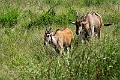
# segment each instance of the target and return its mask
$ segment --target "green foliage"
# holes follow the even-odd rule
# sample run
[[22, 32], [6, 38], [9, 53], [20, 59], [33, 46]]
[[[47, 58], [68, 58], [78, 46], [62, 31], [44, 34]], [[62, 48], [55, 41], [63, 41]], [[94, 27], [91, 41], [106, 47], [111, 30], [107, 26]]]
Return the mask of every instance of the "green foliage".
[[[120, 22], [119, 21], [118, 25], [114, 26], [115, 28], [112, 33], [114, 36], [118, 36], [119, 39], [120, 26]], [[118, 40], [118, 42], [119, 42], [119, 41]]]
[[31, 26], [30, 26], [32, 21], [34, 20], [36, 16], [35, 15], [31, 10], [24, 10], [26, 11], [21, 11], [21, 13], [18, 18], [18, 24], [19, 24], [24, 28], [31, 28]]
[[120, 68], [115, 65], [119, 65], [119, 61], [117, 60], [119, 60], [119, 56], [120, 56], [118, 52], [119, 48], [118, 47], [120, 46], [116, 45], [118, 46], [115, 45], [113, 40], [109, 40], [107, 36], [106, 40], [107, 38], [106, 42], [105, 40], [101, 42], [103, 42], [102, 45], [104, 42], [104, 45], [100, 47], [103, 47], [100, 53], [98, 54], [102, 55], [97, 57], [97, 61], [96, 66], [98, 71], [99, 71], [97, 75], [100, 75], [98, 77], [102, 79], [106, 79], [109, 80], [115, 76], [115, 75], [119, 75], [118, 71], [116, 74], [116, 69]]
[[75, 21], [76, 11], [74, 8], [75, 7], [70, 7], [68, 10], [68, 14], [67, 12], [68, 16], [67, 14], [68, 18], [67, 20], [70, 24], [72, 21]]
[[61, 25], [71, 24], [71, 22], [75, 20], [75, 16], [76, 12], [74, 8], [75, 7], [70, 7], [67, 12], [68, 13], [63, 13], [55, 16], [54, 23]]
[[[36, 26], [36, 27], [45, 25], [49, 23], [49, 24], [53, 24], [54, 23], [60, 25], [65, 25], [72, 22], [74, 19], [76, 12], [74, 8], [72, 7], [70, 7], [67, 14], [61, 13], [63, 14], [56, 15], [55, 9], [54, 11], [53, 8], [51, 11], [47, 12], [42, 12], [42, 13], [39, 17], [35, 16], [35, 15], [34, 13], [32, 17], [31, 16], [30, 14], [32, 13], [29, 13], [30, 17], [29, 15], [30, 21], [28, 23], [28, 27], [27, 25], [28, 28], [32, 26]], [[36, 18], [32, 18], [33, 16]]]
[[106, 0], [84, 0], [84, 2], [85, 6], [89, 6], [87, 7], [95, 5], [100, 5], [104, 3], [102, 2]]
[[68, 24], [67, 23], [67, 18], [66, 14], [62, 13], [61, 15], [56, 16], [55, 22], [60, 25]]
[[114, 1], [116, 0], [84, 0], [84, 4], [82, 4], [89, 7], [95, 5], [95, 6], [99, 6], [103, 4], [107, 4], [110, 3], [115, 4], [119, 4], [119, 0]]
[[14, 25], [15, 24], [17, 24], [17, 19], [19, 15], [19, 13], [17, 9], [15, 8], [11, 8], [4, 10], [0, 15], [0, 24], [4, 25], [2, 26], [6, 25], [10, 26], [10, 27]]
[[53, 5], [57, 3], [59, 0], [44, 0], [45, 3], [49, 5]]
[[56, 15], [49, 12], [44, 12], [36, 19], [35, 24], [36, 25], [46, 25], [46, 23], [52, 24], [54, 21], [54, 16]]
[[[110, 23], [118, 24], [120, 19], [118, 16], [119, 14], [119, 9], [117, 13], [117, 8], [116, 10], [110, 9], [112, 12], [113, 13], [107, 14], [107, 15], [103, 17], [103, 22], [105, 23], [109, 22]], [[107, 10], [106, 9], [106, 11], [107, 11]]]

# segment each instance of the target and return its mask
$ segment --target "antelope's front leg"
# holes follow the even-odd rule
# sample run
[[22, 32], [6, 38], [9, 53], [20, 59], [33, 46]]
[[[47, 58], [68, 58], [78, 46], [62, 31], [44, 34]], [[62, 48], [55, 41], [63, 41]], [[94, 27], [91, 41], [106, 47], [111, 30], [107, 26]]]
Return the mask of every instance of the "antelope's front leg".
[[91, 36], [93, 39], [94, 35], [94, 26], [93, 25], [91, 31], [92, 29], [92, 35]]
[[60, 49], [60, 56], [62, 56], [63, 48], [62, 46]]
[[84, 42], [84, 37], [82, 32], [80, 33], [81, 41], [83, 44]]

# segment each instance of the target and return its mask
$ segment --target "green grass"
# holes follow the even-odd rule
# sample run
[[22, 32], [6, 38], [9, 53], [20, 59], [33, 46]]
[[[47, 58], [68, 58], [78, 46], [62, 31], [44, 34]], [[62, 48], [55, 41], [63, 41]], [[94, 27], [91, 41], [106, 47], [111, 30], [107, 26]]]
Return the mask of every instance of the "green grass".
[[[104, 0], [101, 0], [104, 2], [100, 2], [97, 0], [93, 0], [90, 5], [87, 5], [86, 1], [89, 2], [89, 0], [81, 1], [83, 0], [76, 0], [72, 2], [71, 3], [72, 0], [68, 1], [64, 0], [53, 0], [50, 2], [48, 2], [52, 0], [43, 0], [38, 1], [34, 0], [31, 1], [27, 0], [20, 0], [22, 1], [16, 0], [9, 0], [4, 1], [1, 1], [0, 4], [0, 40], [0, 80], [118, 80], [120, 79], [119, 74], [120, 76], [120, 41], [120, 24], [119, 19], [120, 21], [119, 14], [120, 14], [119, 7], [119, 0], [113, 1], [115, 0], [111, 0], [108, 4], [108, 2]], [[101, 39], [99, 40], [94, 40], [89, 43], [91, 44], [83, 44], [80, 42], [80, 38], [75, 33], [75, 26], [70, 23], [75, 20], [75, 12], [78, 11], [80, 17], [88, 12], [93, 12], [91, 11], [97, 12], [102, 16], [104, 24], [105, 23], [114, 23], [114, 25], [110, 27], [106, 27], [102, 26], [101, 33]], [[62, 29], [63, 28], [67, 27], [71, 29], [74, 33], [75, 37], [75, 39], [73, 43], [73, 48], [70, 52], [70, 57], [67, 56], [65, 52], [63, 53], [64, 57], [59, 57], [59, 54], [56, 53], [50, 45], [46, 46], [42, 45], [44, 44], [44, 34], [46, 23], [46, 22], [50, 23], [51, 22], [53, 30], [54, 31], [58, 28]], [[53, 15], [50, 13], [52, 12], [48, 13], [47, 12], [53, 4], [59, 3], [59, 4], [53, 8], [53, 11], [57, 14]], [[98, 2], [97, 4], [95, 3]]]

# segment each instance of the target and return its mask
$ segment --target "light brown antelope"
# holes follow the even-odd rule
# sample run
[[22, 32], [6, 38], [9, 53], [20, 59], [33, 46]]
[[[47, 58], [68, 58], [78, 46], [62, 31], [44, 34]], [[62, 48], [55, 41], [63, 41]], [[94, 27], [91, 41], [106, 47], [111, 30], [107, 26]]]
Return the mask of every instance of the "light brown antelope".
[[47, 45], [48, 43], [54, 45], [55, 50], [57, 51], [56, 47], [57, 48], [59, 49], [59, 53], [62, 54], [62, 52], [65, 48], [67, 51], [68, 53], [68, 47], [72, 48], [71, 47], [71, 42], [73, 41], [74, 37], [73, 32], [68, 28], [62, 29], [64, 30], [57, 29], [54, 35], [52, 33], [49, 28], [49, 30], [48, 31], [47, 27], [44, 35], [44, 45]]
[[104, 24], [102, 23], [102, 19], [100, 15], [98, 13], [92, 12], [93, 13], [89, 13], [84, 16], [83, 15], [79, 21], [78, 18], [78, 13], [76, 16], [76, 22], [73, 22], [71, 23], [76, 25], [76, 33], [77, 35], [81, 35], [81, 37], [82, 41], [86, 39], [88, 39], [88, 37], [94, 37], [95, 34], [97, 34], [99, 40], [100, 38], [100, 30], [102, 25], [107, 26], [113, 25], [111, 24]]

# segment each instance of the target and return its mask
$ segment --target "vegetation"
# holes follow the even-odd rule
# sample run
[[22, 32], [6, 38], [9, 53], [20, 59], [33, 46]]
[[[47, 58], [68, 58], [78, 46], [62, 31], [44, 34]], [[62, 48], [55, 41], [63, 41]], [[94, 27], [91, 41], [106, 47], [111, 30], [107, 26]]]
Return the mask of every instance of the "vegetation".
[[[119, 18], [120, 10], [120, 0], [0, 0], [0, 56], [0, 80], [70, 80], [120, 80], [120, 34], [120, 16]], [[82, 44], [79, 38], [80, 37], [75, 34], [75, 25], [70, 24], [72, 23], [70, 22], [75, 21], [76, 12], [77, 12], [79, 13], [79, 17], [89, 12], [97, 12], [101, 15], [103, 19], [103, 23], [114, 23], [114, 25], [110, 27], [106, 27], [102, 26], [101, 31], [101, 39], [99, 40], [94, 40], [92, 41], [88, 44]], [[63, 28], [68, 27], [74, 32], [75, 38], [74, 42], [73, 43], [73, 49], [70, 51], [69, 56], [64, 52], [63, 53], [64, 56], [61, 58], [53, 49], [50, 45], [46, 46], [43, 45], [44, 41], [43, 39], [44, 37], [45, 26], [49, 24], [52, 26], [54, 32], [57, 28]]]

